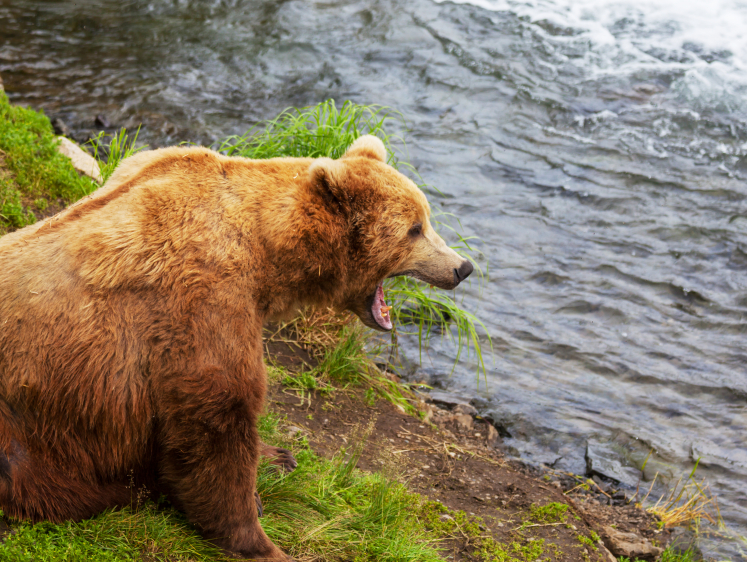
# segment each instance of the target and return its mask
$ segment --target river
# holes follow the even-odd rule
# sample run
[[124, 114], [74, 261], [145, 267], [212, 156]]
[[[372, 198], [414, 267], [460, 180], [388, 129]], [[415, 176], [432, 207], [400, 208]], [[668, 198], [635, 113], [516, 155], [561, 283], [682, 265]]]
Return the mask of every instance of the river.
[[[0, 71], [12, 102], [30, 105], [66, 122], [78, 136], [95, 129], [94, 118], [100, 113], [117, 126], [144, 126], [141, 137], [154, 147], [186, 140], [208, 143], [275, 115], [285, 107], [310, 105], [328, 98], [386, 105], [401, 111], [408, 123], [407, 151], [424, 179], [440, 190], [433, 203], [459, 217], [465, 234], [478, 236], [476, 259], [490, 277], [459, 289], [456, 296], [487, 325], [495, 349], [478, 390], [473, 357], [464, 357], [450, 374], [456, 351], [448, 341], [435, 340], [424, 357], [422, 372], [449, 391], [468, 394], [504, 428], [505, 443], [524, 458], [583, 474], [587, 447], [604, 453], [623, 475], [634, 475], [649, 454], [643, 486], [658, 472], [670, 482], [699, 464], [697, 475], [708, 478], [730, 531], [747, 536], [747, 183], [747, 4], [742, 0], [558, 0], [439, 2], [431, 0], [307, 1], [93, 0], [78, 1], [0, 0]], [[744, 559], [739, 541], [708, 539], [703, 546], [712, 557]], [[418, 354], [410, 341], [404, 355]]]

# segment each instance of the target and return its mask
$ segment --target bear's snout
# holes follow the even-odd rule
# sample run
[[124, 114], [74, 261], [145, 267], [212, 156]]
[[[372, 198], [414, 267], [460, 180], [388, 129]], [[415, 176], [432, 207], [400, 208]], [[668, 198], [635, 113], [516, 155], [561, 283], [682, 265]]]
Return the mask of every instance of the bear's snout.
[[474, 267], [469, 260], [464, 260], [460, 267], [454, 269], [454, 285], [456, 286], [462, 281], [468, 277], [474, 271]]

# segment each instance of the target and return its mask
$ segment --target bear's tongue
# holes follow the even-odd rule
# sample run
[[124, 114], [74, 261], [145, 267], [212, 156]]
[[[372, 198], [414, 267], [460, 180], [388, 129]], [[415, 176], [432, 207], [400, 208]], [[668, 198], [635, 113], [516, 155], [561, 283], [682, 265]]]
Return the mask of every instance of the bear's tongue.
[[387, 305], [384, 296], [383, 284], [379, 284], [377, 287], [372, 306], [372, 314], [377, 323], [384, 329], [389, 330], [393, 327], [389, 312], [392, 308]]

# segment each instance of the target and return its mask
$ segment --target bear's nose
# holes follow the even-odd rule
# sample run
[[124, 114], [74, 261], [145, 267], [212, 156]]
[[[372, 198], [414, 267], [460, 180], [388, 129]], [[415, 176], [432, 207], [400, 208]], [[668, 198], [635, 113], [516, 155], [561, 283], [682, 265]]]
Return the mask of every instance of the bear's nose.
[[472, 264], [469, 260], [465, 260], [458, 269], [454, 269], [455, 286], [457, 285], [466, 278], [473, 272], [474, 268]]

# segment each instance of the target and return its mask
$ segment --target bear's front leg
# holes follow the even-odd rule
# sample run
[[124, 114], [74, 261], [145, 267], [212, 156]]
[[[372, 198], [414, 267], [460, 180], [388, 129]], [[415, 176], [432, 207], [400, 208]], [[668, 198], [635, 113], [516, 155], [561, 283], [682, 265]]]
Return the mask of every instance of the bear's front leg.
[[261, 444], [256, 427], [257, 417], [264, 399], [264, 380], [261, 372], [250, 378], [244, 371], [228, 372], [217, 367], [202, 367], [186, 375], [171, 377], [163, 382], [159, 415], [159, 453], [160, 477], [166, 491], [174, 502], [201, 531], [203, 535], [221, 547], [246, 557], [261, 560], [292, 560], [272, 543], [259, 524], [257, 504], [255, 500], [256, 476]]

